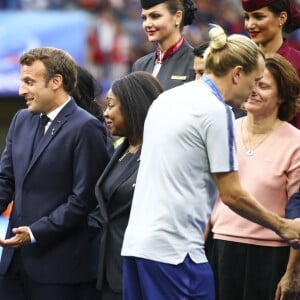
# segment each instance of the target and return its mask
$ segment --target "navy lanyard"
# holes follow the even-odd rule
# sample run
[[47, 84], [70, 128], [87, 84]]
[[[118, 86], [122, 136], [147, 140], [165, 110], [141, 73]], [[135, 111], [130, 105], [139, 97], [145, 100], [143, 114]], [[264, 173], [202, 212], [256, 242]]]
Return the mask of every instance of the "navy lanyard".
[[228, 136], [228, 142], [230, 146], [229, 158], [230, 166], [230, 170], [234, 170], [234, 164], [235, 160], [234, 155], [235, 144], [234, 137], [234, 132], [232, 118], [232, 111], [227, 104], [226, 105], [221, 94], [219, 90], [213, 81], [207, 77], [203, 75], [200, 79], [210, 87], [211, 91], [218, 99], [220, 101], [225, 104], [224, 106], [226, 109], [227, 120]]
[[222, 95], [221, 95], [219, 90], [215, 84], [211, 79], [204, 75], [199, 79], [201, 80], [207, 84], [210, 88], [212, 92], [220, 101], [224, 102]]

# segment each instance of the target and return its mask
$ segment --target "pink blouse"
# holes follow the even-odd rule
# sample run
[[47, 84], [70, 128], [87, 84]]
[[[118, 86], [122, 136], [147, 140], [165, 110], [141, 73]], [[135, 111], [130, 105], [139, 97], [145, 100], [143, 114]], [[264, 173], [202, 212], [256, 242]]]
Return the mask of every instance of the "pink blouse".
[[[236, 141], [238, 157], [239, 170], [239, 174], [241, 185], [261, 203], [266, 208], [281, 216], [284, 216], [285, 206], [289, 197], [300, 188], [300, 131], [285, 121], [263, 141], [254, 151], [253, 156], [246, 155], [247, 150], [243, 144], [241, 132], [241, 126], [243, 118], [236, 120]], [[272, 231], [241, 217], [234, 212], [218, 198], [211, 216], [212, 230], [215, 238], [230, 241], [252, 244], [270, 246], [285, 246], [286, 244], [279, 236]]]

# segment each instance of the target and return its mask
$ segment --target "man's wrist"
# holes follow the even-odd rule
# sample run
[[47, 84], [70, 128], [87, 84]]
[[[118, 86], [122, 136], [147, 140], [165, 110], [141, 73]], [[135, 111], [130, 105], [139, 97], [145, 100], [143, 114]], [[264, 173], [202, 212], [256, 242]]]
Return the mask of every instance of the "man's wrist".
[[28, 227], [28, 231], [30, 236], [30, 239], [31, 243], [36, 243], [36, 240], [30, 228], [31, 227]]

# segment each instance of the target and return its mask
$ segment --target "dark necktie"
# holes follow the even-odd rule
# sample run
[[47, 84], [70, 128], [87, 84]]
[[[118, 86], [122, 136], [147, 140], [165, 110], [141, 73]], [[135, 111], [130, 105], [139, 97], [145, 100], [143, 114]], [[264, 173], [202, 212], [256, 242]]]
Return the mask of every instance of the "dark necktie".
[[45, 133], [45, 127], [47, 123], [48, 123], [50, 119], [45, 115], [42, 115], [39, 119], [39, 123], [34, 140], [33, 149], [34, 152], [37, 147], [37, 146], [44, 135]]

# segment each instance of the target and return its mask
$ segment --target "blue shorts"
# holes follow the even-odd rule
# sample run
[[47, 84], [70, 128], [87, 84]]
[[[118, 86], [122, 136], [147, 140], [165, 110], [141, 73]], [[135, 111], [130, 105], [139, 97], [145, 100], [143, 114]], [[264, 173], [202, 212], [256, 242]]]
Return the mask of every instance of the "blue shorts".
[[212, 270], [208, 263], [194, 263], [188, 255], [183, 262], [177, 265], [168, 264], [135, 257], [123, 257], [123, 300], [196, 300], [215, 300], [215, 291], [214, 280]]

